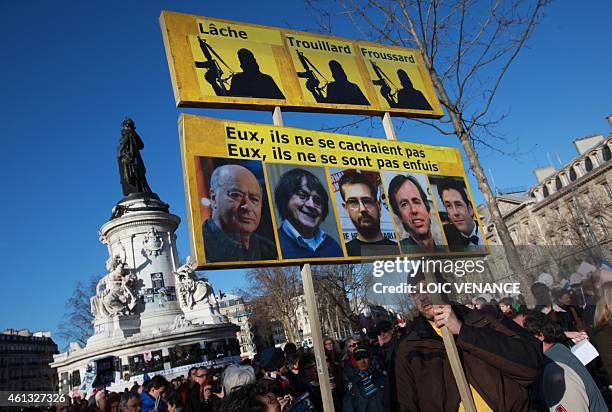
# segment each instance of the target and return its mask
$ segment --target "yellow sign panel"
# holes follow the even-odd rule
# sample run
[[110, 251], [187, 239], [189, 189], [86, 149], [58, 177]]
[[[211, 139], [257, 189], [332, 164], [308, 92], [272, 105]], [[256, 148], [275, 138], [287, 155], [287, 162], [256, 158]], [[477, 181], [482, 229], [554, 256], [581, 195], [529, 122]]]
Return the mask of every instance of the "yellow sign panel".
[[228, 24], [215, 20], [209, 19], [197, 21], [199, 34], [189, 36], [189, 41], [193, 57], [195, 70], [201, 94], [205, 96], [252, 97], [284, 100], [283, 86], [277, 65], [274, 58], [273, 46], [282, 46], [280, 31], [261, 28], [255, 28], [234, 24]]
[[362, 74], [359, 68], [359, 62], [355, 54], [351, 42], [343, 41], [329, 41], [326, 37], [320, 36], [316, 37], [291, 34], [285, 34], [286, 41], [300, 85], [305, 104], [324, 103], [363, 106], [369, 106], [370, 102], [366, 96], [366, 80], [362, 78]]
[[420, 56], [416, 50], [367, 43], [334, 37], [165, 11], [160, 19], [177, 105], [187, 107], [243, 108], [269, 110], [277, 106], [289, 110], [375, 114], [389, 112], [400, 115], [437, 118], [444, 115]]
[[424, 67], [420, 60], [420, 56], [412, 51], [404, 49], [375, 47], [362, 42], [359, 46], [360, 53], [366, 61], [366, 66], [377, 92], [377, 98], [380, 105], [388, 109], [395, 108], [420, 110], [426, 112], [432, 110], [432, 105], [426, 97], [429, 93], [427, 91], [428, 84], [423, 81], [424, 75], [420, 70]]
[[224, 120], [181, 114], [179, 129], [186, 189], [192, 251], [200, 267], [225, 267], [316, 262], [352, 262], [385, 257], [466, 254], [480, 254], [485, 252], [484, 237], [464, 172], [459, 149], [320, 132], [294, 128]]

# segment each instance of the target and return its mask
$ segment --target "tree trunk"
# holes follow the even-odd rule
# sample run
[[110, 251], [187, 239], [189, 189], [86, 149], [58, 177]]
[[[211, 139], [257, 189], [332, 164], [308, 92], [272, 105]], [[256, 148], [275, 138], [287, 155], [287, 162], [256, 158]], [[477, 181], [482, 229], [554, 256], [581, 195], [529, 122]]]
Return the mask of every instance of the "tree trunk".
[[441, 103], [446, 106], [456, 135], [459, 139], [465, 151], [470, 167], [475, 174], [479, 190], [482, 192], [485, 198], [490, 215], [500, 237], [510, 269], [516, 275], [521, 275], [524, 271], [522, 262], [498, 206], [495, 196], [491, 190], [486, 176], [481, 166], [475, 149], [459, 117], [456, 112], [452, 110], [453, 106], [441, 80], [421, 44], [419, 42], [419, 48], [423, 57], [426, 66], [430, 74], [434, 87], [438, 93]]

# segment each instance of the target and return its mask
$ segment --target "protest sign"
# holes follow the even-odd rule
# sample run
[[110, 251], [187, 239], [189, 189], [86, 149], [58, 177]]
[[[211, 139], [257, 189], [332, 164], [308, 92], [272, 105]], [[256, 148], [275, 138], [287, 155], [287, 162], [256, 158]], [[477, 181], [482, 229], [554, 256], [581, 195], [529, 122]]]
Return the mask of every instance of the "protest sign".
[[382, 114], [386, 112], [401, 116], [439, 118], [443, 113], [418, 50], [358, 41], [323, 35], [186, 14], [164, 11], [159, 17], [177, 105], [183, 107], [237, 108], [263, 110], [281, 107], [285, 110], [366, 114]]
[[459, 151], [453, 148], [321, 132], [294, 128], [216, 119], [183, 114], [179, 123], [192, 251], [200, 267], [258, 266], [312, 262], [348, 262], [400, 256], [446, 256], [484, 253], [486, 249], [480, 223], [466, 179]]

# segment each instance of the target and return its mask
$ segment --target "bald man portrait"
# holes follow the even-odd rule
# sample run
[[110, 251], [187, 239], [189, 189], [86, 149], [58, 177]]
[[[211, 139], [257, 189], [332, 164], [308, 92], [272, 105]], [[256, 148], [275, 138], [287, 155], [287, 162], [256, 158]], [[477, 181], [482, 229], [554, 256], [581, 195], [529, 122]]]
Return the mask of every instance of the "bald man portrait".
[[215, 168], [211, 176], [209, 193], [212, 211], [211, 215], [202, 225], [206, 262], [223, 262], [269, 260], [278, 259], [275, 242], [255, 233], [260, 223], [262, 211], [263, 198], [262, 189], [255, 175], [248, 168], [238, 165], [225, 165]]

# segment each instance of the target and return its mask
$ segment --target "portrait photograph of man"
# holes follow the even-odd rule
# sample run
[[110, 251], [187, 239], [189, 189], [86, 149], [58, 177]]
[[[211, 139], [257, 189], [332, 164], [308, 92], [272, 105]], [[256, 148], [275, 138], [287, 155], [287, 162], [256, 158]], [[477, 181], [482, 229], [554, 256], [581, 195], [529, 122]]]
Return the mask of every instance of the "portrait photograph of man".
[[270, 185], [274, 193], [274, 206], [278, 228], [277, 232], [283, 259], [343, 257], [343, 251], [340, 245], [335, 215], [331, 206], [325, 171], [324, 168], [274, 164], [266, 165]]
[[462, 177], [435, 176], [430, 176], [429, 179], [432, 189], [436, 194], [436, 200], [441, 219], [444, 223], [443, 227], [444, 233], [451, 251], [480, 251], [484, 250], [483, 236], [476, 217], [473, 203], [469, 197], [466, 185]]
[[440, 223], [438, 219], [426, 179], [424, 175], [413, 173], [405, 173], [383, 172], [383, 178], [387, 187], [388, 200], [397, 222], [396, 227], [399, 232], [400, 246], [402, 253], [410, 254], [419, 253], [439, 253], [447, 251], [446, 243], [443, 237]]
[[353, 169], [330, 169], [330, 174], [333, 185], [335, 200], [343, 234], [343, 238], [348, 256], [391, 256], [399, 254], [399, 249], [395, 237], [392, 219], [384, 199], [384, 191], [382, 191], [380, 173], [373, 171], [360, 171]]
[[197, 157], [196, 162], [196, 175], [200, 200], [200, 216], [206, 263], [222, 262], [276, 260], [278, 256], [270, 213], [270, 208], [266, 193], [262, 162], [205, 157]]

